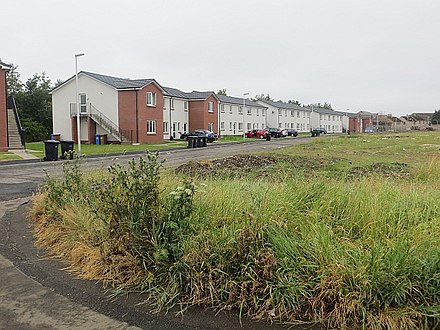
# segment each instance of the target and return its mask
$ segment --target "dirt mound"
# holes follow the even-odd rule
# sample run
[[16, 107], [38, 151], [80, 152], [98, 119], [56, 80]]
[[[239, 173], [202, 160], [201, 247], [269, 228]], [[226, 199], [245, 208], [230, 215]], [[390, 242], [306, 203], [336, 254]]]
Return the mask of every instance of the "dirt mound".
[[246, 155], [236, 155], [220, 159], [196, 161], [191, 161], [176, 168], [175, 172], [178, 174], [182, 174], [192, 176], [197, 176], [201, 177], [229, 173], [239, 174], [248, 172], [251, 170], [264, 169], [277, 163], [277, 158], [270, 156]]
[[363, 176], [374, 173], [383, 175], [387, 177], [396, 177], [403, 178], [409, 176], [409, 165], [405, 163], [393, 162], [395, 163], [375, 163], [371, 165], [360, 167], [354, 167], [348, 172], [349, 177], [356, 177]]

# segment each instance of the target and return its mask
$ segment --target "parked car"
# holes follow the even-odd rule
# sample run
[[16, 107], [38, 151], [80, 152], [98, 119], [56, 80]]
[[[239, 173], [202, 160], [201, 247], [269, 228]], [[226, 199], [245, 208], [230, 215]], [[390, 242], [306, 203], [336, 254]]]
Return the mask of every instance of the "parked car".
[[319, 134], [327, 134], [327, 130], [324, 128], [316, 128], [312, 130], [312, 133]]
[[287, 136], [291, 136], [296, 137], [298, 134], [297, 130], [293, 129], [286, 129]]
[[213, 142], [218, 139], [218, 135], [215, 133], [208, 130], [202, 129], [197, 129], [187, 133], [189, 132], [184, 132], [180, 134], [180, 139], [185, 140], [189, 139], [188, 138], [188, 136], [192, 136], [207, 137], [207, 142]]
[[270, 133], [271, 137], [277, 138], [284, 137], [283, 130], [279, 128], [265, 128], [266, 132]]
[[248, 138], [254, 138], [265, 139], [267, 134], [266, 130], [262, 129], [255, 129], [245, 132], [245, 136]]

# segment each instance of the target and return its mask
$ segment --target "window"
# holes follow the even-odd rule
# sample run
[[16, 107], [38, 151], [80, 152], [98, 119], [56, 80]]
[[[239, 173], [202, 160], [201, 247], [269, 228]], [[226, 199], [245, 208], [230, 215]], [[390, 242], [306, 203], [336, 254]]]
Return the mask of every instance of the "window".
[[297, 129], [301, 128], [300, 127], [300, 124], [298, 122], [297, 124]]
[[249, 115], [253, 114], [252, 113], [251, 107], [247, 107], [247, 114]]
[[259, 116], [259, 109], [257, 107], [256, 112], [256, 116]]
[[156, 134], [156, 121], [154, 120], [148, 120], [147, 123], [147, 134]]
[[209, 131], [213, 131], [214, 125], [213, 123], [208, 123], [208, 129]]
[[174, 99], [170, 99], [170, 109], [173, 110], [174, 110]]
[[291, 123], [290, 126], [291, 129], [294, 129], [294, 123]]
[[294, 112], [295, 111], [291, 110], [291, 117], [294, 117]]
[[287, 117], [288, 113], [286, 109], [284, 112], [284, 116]]
[[280, 128], [282, 128], [282, 123], [280, 122], [278, 126]]
[[164, 133], [168, 133], [169, 129], [168, 122], [164, 121], [163, 124], [163, 129]]
[[220, 110], [223, 114], [225, 112], [224, 108], [224, 104], [220, 104]]
[[83, 113], [87, 112], [87, 104], [86, 106], [87, 99], [86, 94], [80, 94], [80, 112]]
[[278, 116], [282, 116], [282, 110], [279, 109], [278, 112]]
[[265, 116], [266, 110], [264, 109], [262, 109], [262, 115]]
[[247, 123], [247, 130], [251, 130], [252, 128], [252, 124], [251, 123]]
[[187, 123], [185, 123], [187, 122], [183, 123], [183, 131], [186, 132], [187, 132]]
[[241, 106], [239, 106], [238, 113], [240, 115], [244, 114], [243, 113], [243, 107]]
[[183, 106], [184, 111], [188, 111], [188, 101], [184, 101]]
[[226, 123], [222, 122], [220, 124], [220, 130], [223, 131], [225, 130], [225, 124]]
[[208, 112], [213, 112], [214, 111], [213, 108], [213, 103], [214, 102], [210, 101], [208, 103]]
[[306, 113], [304, 111], [303, 113], [303, 118], [307, 117], [306, 116]]
[[240, 122], [239, 121], [238, 126], [239, 131], [242, 131], [243, 129], [243, 124], [244, 123]]
[[156, 93], [152, 92], [147, 92], [146, 96], [147, 100], [147, 106], [156, 106]]
[[232, 105], [229, 105], [229, 113], [232, 114], [233, 112]]
[[301, 112], [297, 111], [297, 117], [300, 118], [300, 113]]

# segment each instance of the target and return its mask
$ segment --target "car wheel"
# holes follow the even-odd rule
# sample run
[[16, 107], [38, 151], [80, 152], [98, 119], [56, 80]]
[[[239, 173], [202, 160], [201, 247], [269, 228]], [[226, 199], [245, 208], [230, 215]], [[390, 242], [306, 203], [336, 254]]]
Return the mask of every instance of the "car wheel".
[[263, 135], [260, 135], [259, 137], [260, 139], [264, 139]]

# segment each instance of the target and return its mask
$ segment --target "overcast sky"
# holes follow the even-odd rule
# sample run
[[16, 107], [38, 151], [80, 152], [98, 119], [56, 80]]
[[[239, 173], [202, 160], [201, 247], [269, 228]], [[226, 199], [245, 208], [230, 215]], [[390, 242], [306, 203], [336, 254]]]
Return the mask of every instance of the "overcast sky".
[[440, 1], [436, 0], [227, 0], [220, 1], [200, 0], [134, 0], [130, 1], [98, 0], [2, 0], [0, 24], [3, 39], [0, 51], [2, 61], [17, 65], [23, 82], [35, 73], [45, 72], [52, 81], [65, 80], [74, 74], [74, 54], [84, 52], [86, 56], [79, 58], [79, 69], [127, 78], [155, 78], [160, 84], [186, 91], [227, 89], [228, 95], [241, 97], [244, 92], [249, 92], [251, 96], [262, 93], [269, 94], [276, 100], [296, 99], [303, 103], [330, 102], [336, 110], [357, 112], [363, 110], [401, 115], [414, 112], [432, 112], [440, 107]]

